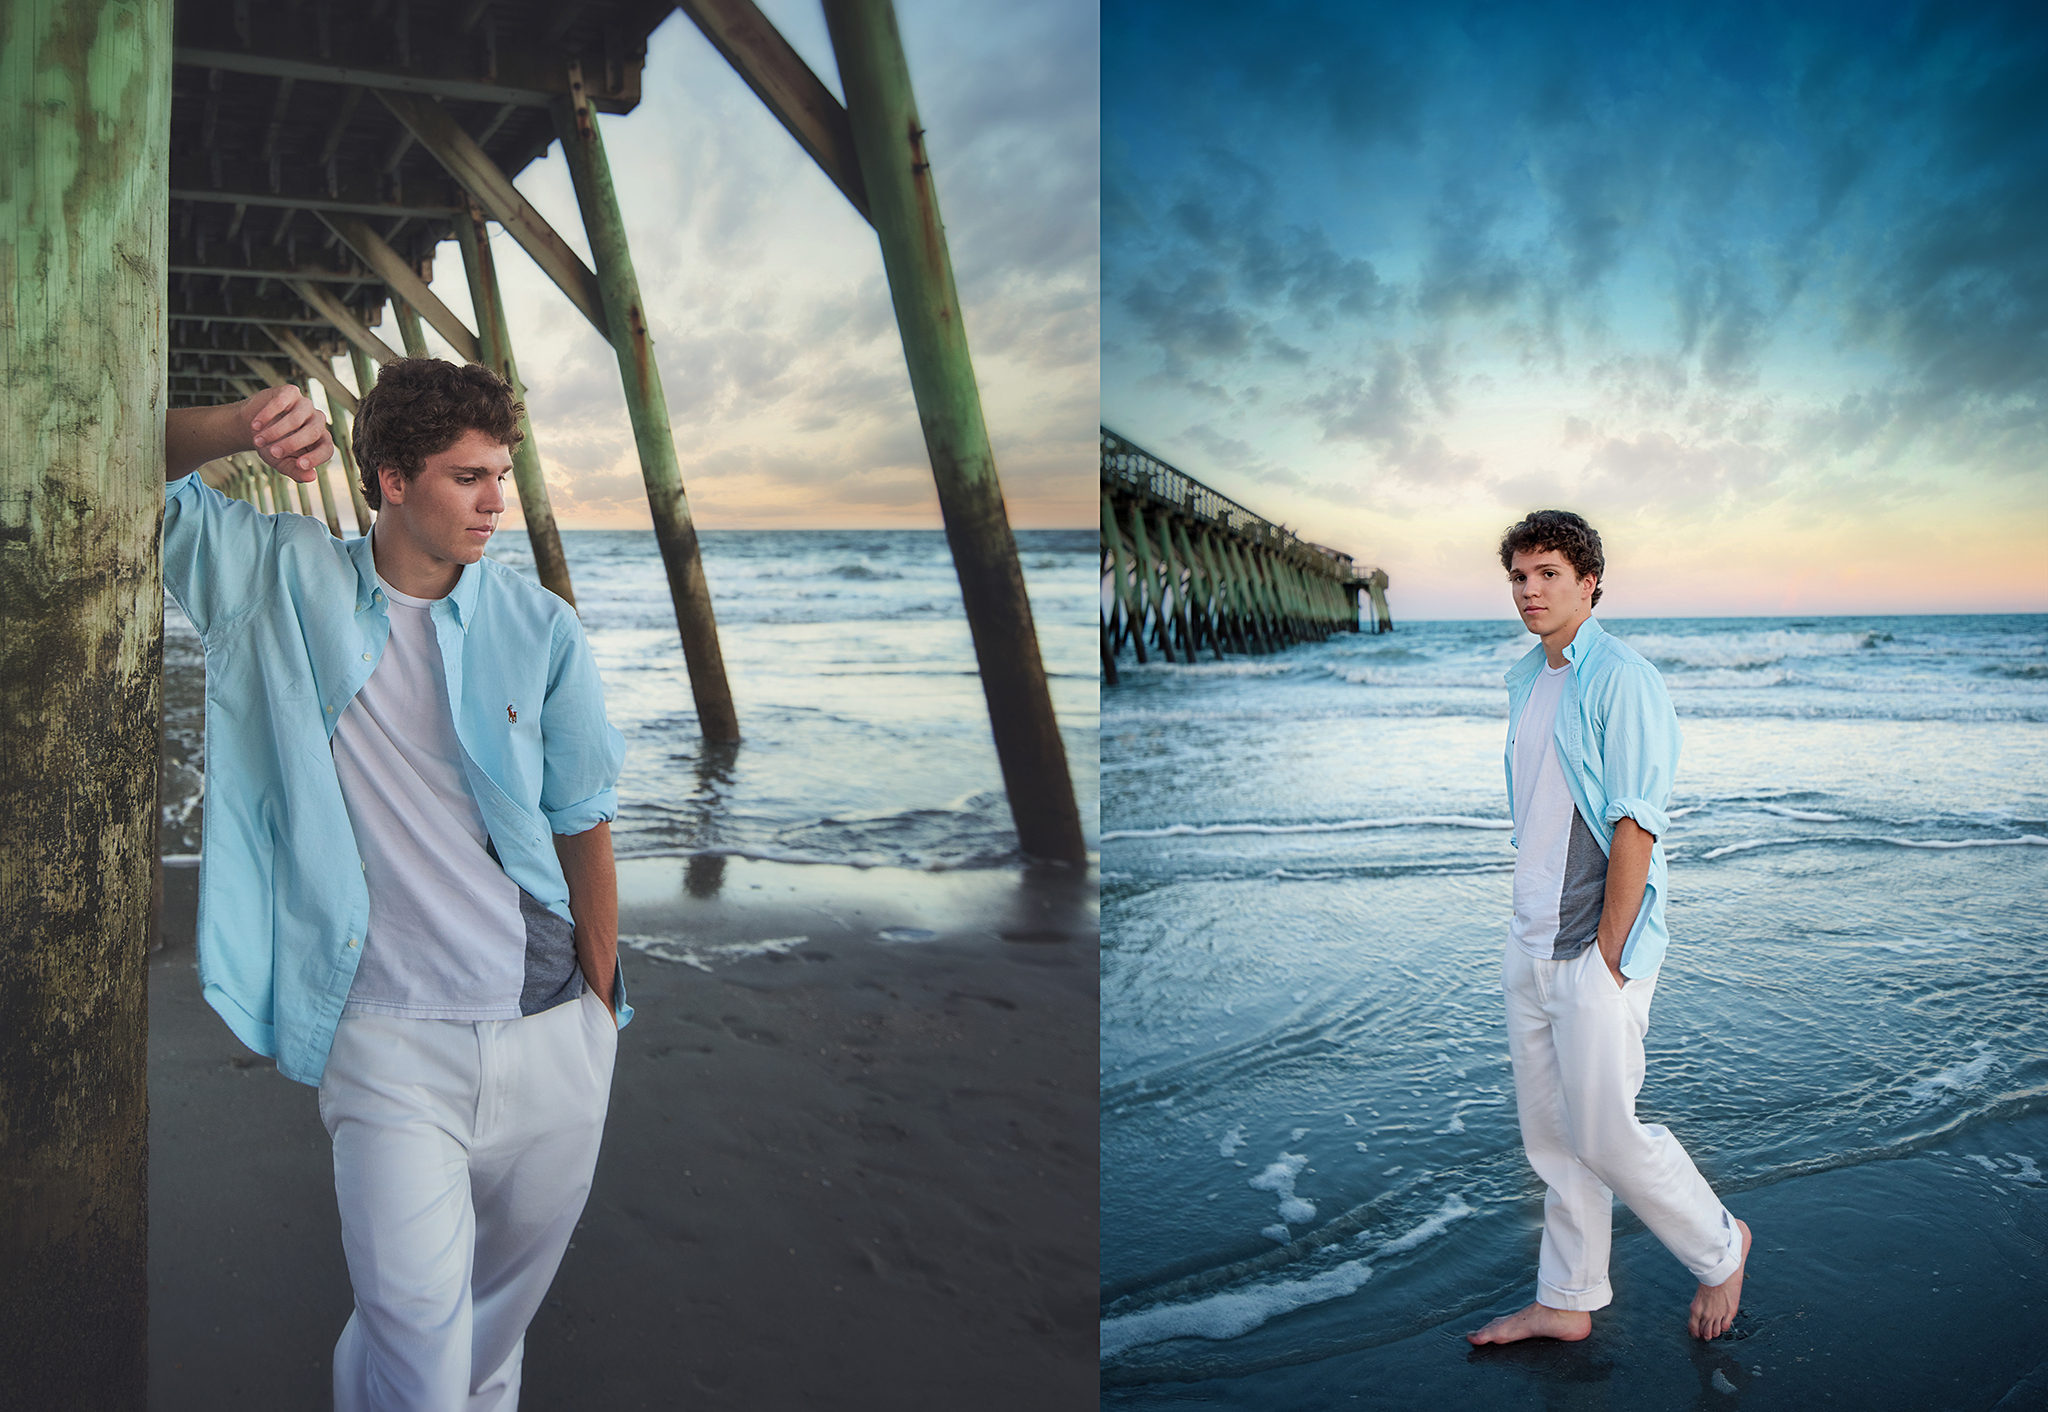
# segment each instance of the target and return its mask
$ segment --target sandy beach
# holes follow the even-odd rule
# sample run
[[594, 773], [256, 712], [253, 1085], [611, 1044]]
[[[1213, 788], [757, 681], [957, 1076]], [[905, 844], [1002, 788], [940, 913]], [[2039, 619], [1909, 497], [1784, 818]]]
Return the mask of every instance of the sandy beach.
[[[527, 1343], [524, 1405], [534, 1408], [1082, 1408], [1097, 1400], [1096, 926], [1093, 879], [1055, 870], [928, 873], [701, 858], [621, 864], [623, 954], [635, 1020], [622, 1034], [609, 1123], [586, 1216]], [[168, 871], [165, 946], [151, 961], [151, 1408], [325, 1408], [330, 1350], [351, 1303], [316, 1095], [244, 1049], [200, 998], [192, 942], [196, 872]]]

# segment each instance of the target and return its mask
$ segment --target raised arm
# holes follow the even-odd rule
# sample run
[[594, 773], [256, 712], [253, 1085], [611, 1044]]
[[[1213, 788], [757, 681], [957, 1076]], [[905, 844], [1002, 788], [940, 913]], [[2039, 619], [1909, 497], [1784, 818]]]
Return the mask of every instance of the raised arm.
[[241, 451], [256, 451], [268, 465], [299, 482], [313, 482], [317, 469], [334, 455], [334, 448], [325, 418], [317, 407], [295, 386], [287, 384], [265, 389], [242, 401], [205, 408], [172, 409], [166, 417], [165, 446], [166, 480], [176, 480], [208, 462]]

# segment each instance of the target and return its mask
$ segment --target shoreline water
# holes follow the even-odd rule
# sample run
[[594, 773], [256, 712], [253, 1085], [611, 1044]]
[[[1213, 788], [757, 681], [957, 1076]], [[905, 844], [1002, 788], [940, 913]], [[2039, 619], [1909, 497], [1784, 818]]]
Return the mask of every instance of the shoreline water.
[[1686, 1275], [1623, 1208], [1616, 1213], [1615, 1299], [1586, 1343], [1474, 1352], [1459, 1335], [1530, 1298], [1542, 1190], [1520, 1151], [1497, 992], [1512, 867], [1501, 778], [1503, 672], [1529, 645], [1514, 624], [1425, 624], [1204, 667], [1137, 671], [1103, 696], [1104, 1405], [1272, 1407], [1364, 1405], [1647, 1408], [1683, 1405], [1987, 1406], [2036, 1378], [2048, 1349], [2048, 980], [2048, 670], [2048, 617], [2013, 620], [1726, 626], [1712, 620], [1607, 626], [1659, 662], [1687, 737], [1671, 814], [1671, 953], [1658, 983], [1641, 1114], [1671, 1128], [1759, 1242], [1736, 1331], [1709, 1346], [1685, 1338]]
[[[532, 1406], [885, 1408], [964, 1401], [1023, 1412], [1092, 1398], [1098, 1205], [1095, 1124], [1095, 870], [1020, 860], [951, 561], [939, 531], [705, 532], [703, 548], [745, 740], [738, 748], [703, 743], [651, 532], [564, 532], [582, 616], [629, 750], [614, 835], [620, 862], [622, 957], [636, 1018], [622, 1035], [605, 1142], [585, 1219], [528, 1339], [525, 1391]], [[242, 1048], [199, 995], [192, 944], [203, 805], [204, 666], [196, 634], [166, 605], [165, 945], [151, 957], [151, 1404], [155, 1409], [325, 1406], [328, 1356], [350, 1300], [317, 1095]], [[1094, 835], [1094, 663], [1078, 606], [1092, 571], [1093, 533], [1020, 532], [1018, 538], [1086, 831]], [[492, 556], [527, 573], [519, 535], [506, 535]]]
[[[955, 874], [729, 861], [719, 896], [694, 893], [686, 862], [650, 859], [622, 865], [622, 914], [641, 944], [624, 955], [637, 1016], [622, 1035], [605, 1142], [586, 1215], [527, 1343], [525, 1397], [535, 1406], [891, 1409], [956, 1401], [1020, 1412], [1086, 1404], [1094, 1388], [1096, 1223], [1094, 881], [1084, 869], [983, 870]], [[325, 1138], [310, 1089], [243, 1049], [200, 998], [190, 949], [196, 873], [167, 875], [166, 946], [151, 959], [151, 1407], [159, 1410], [325, 1406], [328, 1354], [350, 1307]]]

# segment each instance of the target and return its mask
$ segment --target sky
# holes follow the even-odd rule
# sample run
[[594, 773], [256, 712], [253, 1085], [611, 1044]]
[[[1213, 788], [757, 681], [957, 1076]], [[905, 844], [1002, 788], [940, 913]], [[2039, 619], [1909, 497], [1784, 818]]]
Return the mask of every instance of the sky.
[[[875, 234], [689, 20], [676, 12], [651, 36], [638, 109], [599, 118], [651, 326], [689, 505], [699, 528], [939, 528], [942, 524]], [[1096, 524], [1098, 349], [1098, 26], [1093, 0], [1007, 6], [988, 0], [897, 0], [896, 9], [931, 161], [984, 410], [1013, 527], [1061, 528]], [[531, 423], [562, 528], [645, 528], [651, 525], [614, 354], [509, 236], [493, 227], [494, 251]], [[590, 259], [568, 170], [558, 145], [516, 179], [521, 193], [589, 264]], [[841, 90], [821, 9], [813, 0], [762, 0], [761, 8], [836, 96]], [[474, 329], [459, 247], [449, 240], [436, 254], [433, 291]], [[387, 308], [379, 336], [399, 347], [396, 323]], [[430, 352], [455, 356], [429, 328]]]
[[1496, 550], [1503, 529], [1530, 509], [1574, 508], [1601, 530], [1608, 551], [1603, 617], [2048, 611], [2048, 10], [1984, 4], [1214, 4], [1103, 0], [1102, 410], [1107, 427], [1262, 514], [1388, 571], [1395, 619], [1512, 617]]

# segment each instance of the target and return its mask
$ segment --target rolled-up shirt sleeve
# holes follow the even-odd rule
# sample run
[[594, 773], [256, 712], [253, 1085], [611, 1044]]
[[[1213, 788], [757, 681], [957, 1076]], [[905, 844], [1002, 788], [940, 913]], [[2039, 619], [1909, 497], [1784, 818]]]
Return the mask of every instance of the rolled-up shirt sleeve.
[[1607, 801], [1602, 817], [1609, 830], [1624, 817], [1633, 819], [1643, 830], [1660, 839], [1669, 829], [1668, 805], [1680, 750], [1681, 737], [1673, 707], [1660, 676], [1649, 664], [1631, 664], [1615, 673], [1602, 719], [1601, 772]]
[[552, 833], [569, 837], [615, 819], [618, 808], [617, 784], [624, 757], [624, 738], [605, 716], [601, 678], [578, 620], [566, 614], [558, 620], [551, 648], [549, 682], [542, 715], [543, 776], [540, 803]]
[[203, 638], [237, 618], [260, 601], [271, 578], [262, 572], [277, 535], [277, 517], [262, 513], [245, 502], [230, 498], [208, 485], [195, 473], [167, 483], [161, 559], [164, 584]]

